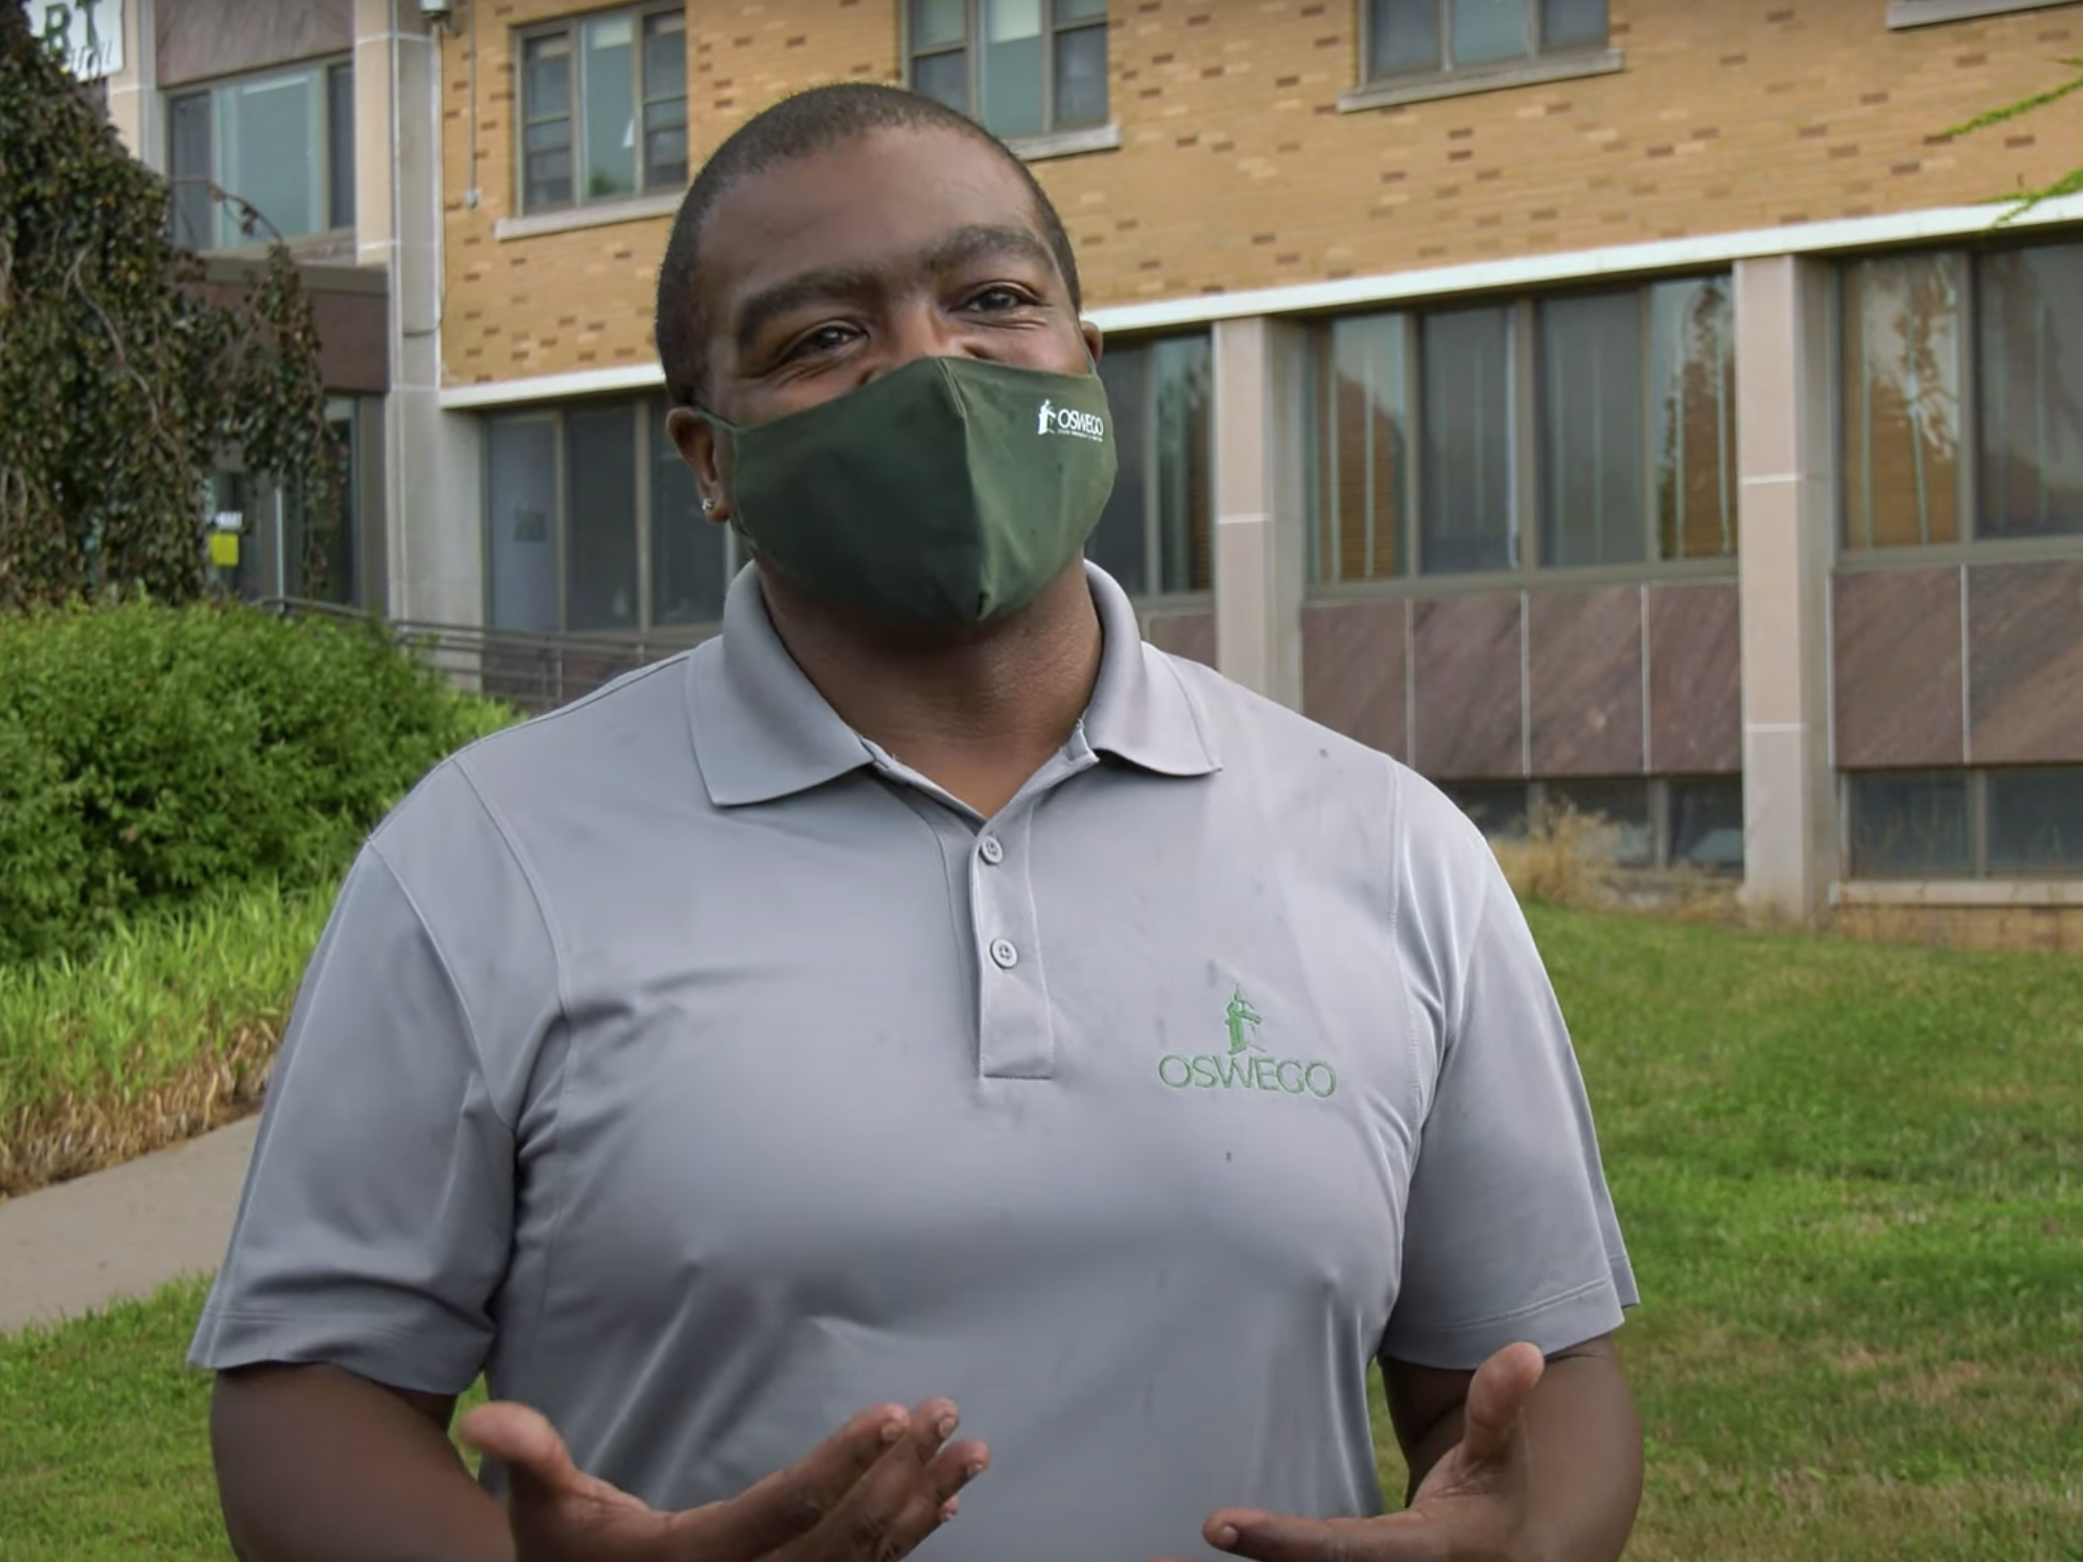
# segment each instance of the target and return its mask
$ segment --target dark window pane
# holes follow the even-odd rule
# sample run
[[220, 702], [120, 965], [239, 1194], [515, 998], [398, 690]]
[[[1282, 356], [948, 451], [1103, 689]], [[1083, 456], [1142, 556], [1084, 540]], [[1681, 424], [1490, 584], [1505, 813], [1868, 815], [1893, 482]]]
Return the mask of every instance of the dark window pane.
[[1314, 390], [1311, 536], [1315, 579], [1325, 583], [1393, 577], [1401, 573], [1408, 476], [1408, 325], [1404, 315], [1383, 315], [1335, 321], [1319, 343]]
[[1134, 597], [1146, 594], [1152, 586], [1147, 529], [1153, 470], [1149, 408], [1152, 400], [1153, 354], [1149, 345], [1109, 347], [1100, 364], [1116, 438], [1117, 478], [1099, 522], [1087, 544], [1086, 556]]
[[1641, 305], [1639, 294], [1630, 292], [1552, 300], [1540, 308], [1542, 492], [1542, 563], [1561, 567], [1639, 562], [1646, 552], [1646, 520], [1644, 512]]
[[693, 475], [672, 442], [666, 428], [667, 408], [663, 402], [653, 405], [651, 527], [653, 623], [660, 625], [690, 625], [719, 623], [729, 575], [728, 528], [710, 521], [700, 510]]
[[911, 85], [920, 95], [932, 98], [964, 113], [970, 112], [967, 50], [957, 50], [915, 58]]
[[1103, 24], [1059, 32], [1055, 40], [1055, 123], [1058, 127], [1102, 123], [1107, 119], [1108, 105], [1107, 29]]
[[567, 416], [567, 499], [566, 626], [576, 632], [634, 628], [638, 625], [635, 408], [622, 406], [571, 411]]
[[1107, 15], [1107, 0], [1054, 0], [1054, 20], [1060, 26], [1089, 21], [1104, 21]]
[[1990, 536], [2038, 536], [2083, 533], [2083, 243], [2067, 243], [1991, 254], [1978, 261], [1980, 534]]
[[1161, 341], [1152, 346], [1154, 397], [1154, 497], [1159, 531], [1159, 590], [1169, 593], [1205, 590], [1213, 586], [1212, 513], [1211, 341], [1204, 335]]
[[1531, 49], [1529, 0], [1449, 0], [1451, 27], [1451, 58], [1455, 67], [1486, 64], [1526, 56]]
[[1738, 549], [1733, 314], [1728, 278], [1710, 277], [1655, 284], [1649, 289], [1651, 436], [1655, 465], [1659, 547], [1662, 558], [1726, 557]]
[[206, 184], [214, 179], [212, 152], [212, 109], [207, 92], [175, 97], [169, 105], [169, 174], [173, 184], [172, 207], [174, 242], [186, 248], [198, 251], [214, 247], [214, 204]]
[[341, 63], [330, 68], [328, 74], [328, 117], [327, 130], [329, 226], [335, 229], [351, 228], [355, 222], [354, 93], [352, 67]]
[[1463, 811], [1485, 836], [1497, 839], [1523, 839], [1528, 831], [1529, 808], [1527, 787], [1522, 783], [1441, 783], [1441, 791]]
[[650, 15], [644, 19], [644, 128], [643, 169], [646, 189], [674, 188], [688, 183], [685, 16], [678, 11]]
[[524, 207], [531, 210], [567, 204], [572, 200], [572, 157], [568, 149], [550, 152], [528, 154]]
[[686, 45], [684, 12], [662, 12], [644, 17], [643, 94], [647, 101], [666, 99], [684, 99], [686, 92]]
[[493, 628], [523, 631], [554, 631], [558, 626], [555, 519], [556, 419], [546, 413], [489, 419], [486, 426], [488, 498], [489, 610]]
[[1719, 872], [1740, 872], [1744, 862], [1744, 824], [1742, 782], [1734, 777], [1669, 781], [1669, 824], [1668, 861], [1674, 866], [1688, 866]]
[[1964, 259], [1955, 253], [1880, 257], [1846, 264], [1842, 273], [1842, 449], [1845, 545], [1852, 548], [1958, 542], [1960, 538], [1959, 477]]
[[1623, 779], [1552, 782], [1545, 787], [1549, 812], [1566, 811], [1600, 823], [1608, 834], [1609, 861], [1618, 867], [1653, 867], [1656, 849], [1651, 829], [1649, 787], [1645, 779]]
[[688, 145], [686, 125], [686, 99], [680, 98], [646, 105], [644, 112], [645, 126], [645, 162], [647, 187], [668, 189], [688, 182]]
[[2083, 869], [2083, 769], [2075, 768], [1992, 770], [1987, 775], [1989, 869], [1994, 873], [2072, 873]]
[[612, 199], [636, 191], [635, 136], [634, 21], [629, 15], [610, 16], [589, 19], [582, 24], [581, 83], [585, 180], [582, 199]]
[[1967, 874], [1972, 865], [1968, 817], [1968, 781], [1965, 772], [1855, 774], [1848, 783], [1852, 876], [1861, 878]]
[[1372, 75], [1440, 69], [1442, 62], [1440, 0], [1369, 0], [1369, 62]]
[[1423, 325], [1423, 498], [1420, 563], [1425, 574], [1513, 569], [1519, 561], [1513, 508], [1509, 366], [1510, 322], [1505, 308], [1481, 308], [1428, 316]]
[[981, 23], [981, 40], [978, 118], [995, 134], [1005, 138], [1036, 134], [1046, 129], [1042, 81], [1044, 30], [1042, 0], [977, 0]]
[[1549, 49], [1605, 43], [1608, 37], [1608, 0], [1541, 0], [1542, 48]]
[[910, 42], [914, 50], [936, 49], [965, 43], [967, 36], [967, 0], [912, 0]]
[[313, 523], [320, 510], [291, 491], [283, 494], [282, 576], [285, 596], [353, 606], [358, 600], [355, 462], [356, 404], [350, 397], [328, 401], [325, 417], [335, 441], [336, 507], [328, 523]]
[[531, 121], [568, 116], [571, 112], [570, 39], [568, 32], [525, 40], [522, 52], [522, 109], [524, 120]]

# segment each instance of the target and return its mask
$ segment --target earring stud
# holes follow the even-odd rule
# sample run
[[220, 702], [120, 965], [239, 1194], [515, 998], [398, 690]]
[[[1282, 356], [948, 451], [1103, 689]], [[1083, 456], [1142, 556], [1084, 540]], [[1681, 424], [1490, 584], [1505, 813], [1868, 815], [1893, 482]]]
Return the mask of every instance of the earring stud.
[[705, 515], [712, 515], [716, 508], [716, 501], [704, 496], [700, 501], [700, 508]]

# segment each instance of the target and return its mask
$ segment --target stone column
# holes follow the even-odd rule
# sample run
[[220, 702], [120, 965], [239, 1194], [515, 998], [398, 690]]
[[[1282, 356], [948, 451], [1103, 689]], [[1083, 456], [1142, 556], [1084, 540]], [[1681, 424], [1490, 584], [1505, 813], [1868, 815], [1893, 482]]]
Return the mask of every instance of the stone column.
[[383, 265], [389, 272], [389, 384], [384, 422], [388, 611], [396, 618], [469, 626], [483, 622], [482, 509], [479, 424], [474, 417], [443, 412], [439, 404], [443, 201], [441, 171], [442, 53], [470, 48], [468, 35], [448, 39], [434, 31], [413, 0], [356, 0], [357, 257], [362, 265]]
[[157, 75], [155, 0], [127, 0], [123, 7], [123, 70], [108, 77], [106, 84], [109, 120], [132, 156], [163, 174], [167, 168], [163, 113], [160, 108]]
[[1739, 562], [1745, 825], [1745, 899], [1751, 906], [1809, 922], [1825, 910], [1839, 870], [1838, 795], [1830, 744], [1828, 597], [1836, 511], [1827, 264], [1790, 255], [1739, 262], [1735, 269], [1738, 458], [1741, 486]]
[[1302, 696], [1300, 618], [1306, 563], [1304, 396], [1306, 389], [1306, 346], [1300, 326], [1263, 317], [1221, 321], [1213, 326], [1216, 640], [1218, 670], [1263, 695], [1299, 710]]

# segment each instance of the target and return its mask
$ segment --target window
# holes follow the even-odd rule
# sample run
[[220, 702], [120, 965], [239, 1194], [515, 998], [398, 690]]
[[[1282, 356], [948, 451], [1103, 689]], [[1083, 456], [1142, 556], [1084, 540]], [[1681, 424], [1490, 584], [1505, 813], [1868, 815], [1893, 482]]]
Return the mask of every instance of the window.
[[660, 401], [587, 405], [493, 417], [486, 427], [488, 619], [494, 629], [540, 632], [613, 633], [719, 622], [727, 585], [740, 560], [729, 530], [700, 516], [692, 476], [666, 434], [666, 406]]
[[[172, 214], [175, 242], [194, 250], [225, 248], [270, 239], [269, 225], [287, 239], [352, 228], [354, 221], [354, 138], [352, 66], [343, 62], [237, 78], [168, 99], [169, 174], [173, 184]], [[210, 184], [250, 204], [264, 220], [254, 233], [245, 233], [239, 208], [212, 199]]]
[[1099, 365], [1115, 427], [1118, 469], [1115, 487], [1087, 548], [1087, 556], [1135, 597], [1204, 591], [1212, 587], [1212, 352], [1207, 335], [1109, 346]]
[[[1386, 579], [1412, 573], [1451, 574], [1587, 567], [1638, 569], [1647, 563], [1732, 557], [1737, 548], [1732, 300], [1724, 275], [1657, 282], [1643, 287], [1417, 315], [1390, 314], [1337, 320], [1319, 334], [1311, 392], [1310, 540], [1314, 578], [1320, 585]], [[1531, 551], [1519, 530], [1528, 494], [1537, 524]], [[1531, 398], [1518, 394], [1522, 364], [1535, 381]], [[1523, 404], [1535, 413], [1530, 441], [1521, 430]]]
[[1850, 874], [1856, 878], [1904, 878], [2073, 876], [2083, 868], [2083, 767], [2021, 767], [2000, 769], [1854, 773], [1845, 779]]
[[1742, 779], [1733, 776], [1654, 778], [1629, 777], [1518, 782], [1442, 782], [1441, 789], [1490, 839], [1525, 840], [1531, 820], [1553, 821], [1564, 809], [1602, 822], [1608, 832], [1608, 860], [1614, 867], [1645, 870], [1689, 869], [1720, 874], [1741, 872], [1744, 860]]
[[1365, 14], [1370, 78], [1496, 69], [1552, 53], [1605, 46], [1608, 37], [1607, 0], [1366, 0]]
[[535, 212], [685, 187], [689, 175], [684, 8], [677, 6], [605, 12], [527, 32], [519, 37], [521, 210]]
[[1978, 253], [1946, 252], [1879, 257], [1849, 263], [1840, 274], [1842, 386], [1840, 428], [1845, 546], [1853, 550], [2083, 534], [2083, 244], [2069, 241]]
[[968, 115], [1004, 139], [1106, 124], [1108, 114], [1107, 0], [908, 0], [911, 86]]

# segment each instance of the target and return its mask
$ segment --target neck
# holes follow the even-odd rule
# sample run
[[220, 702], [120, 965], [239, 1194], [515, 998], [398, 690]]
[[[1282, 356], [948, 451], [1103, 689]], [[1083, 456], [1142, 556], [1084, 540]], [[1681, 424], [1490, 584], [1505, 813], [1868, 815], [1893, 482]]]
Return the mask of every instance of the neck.
[[1079, 559], [1022, 610], [998, 622], [959, 634], [902, 632], [807, 598], [764, 567], [759, 579], [772, 623], [793, 660], [836, 713], [857, 731], [987, 817], [997, 812], [1041, 765], [1063, 747], [1087, 707], [1098, 675], [1102, 645], [1101, 624]]

